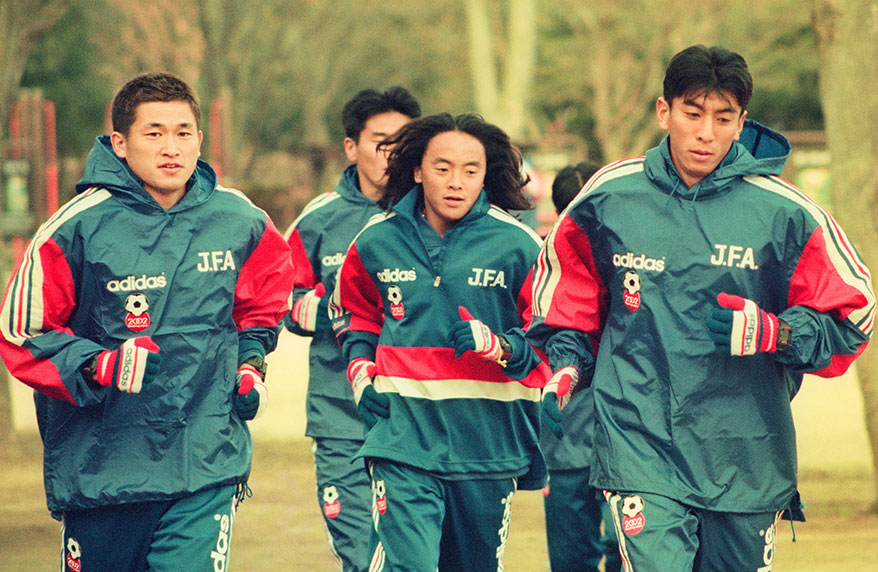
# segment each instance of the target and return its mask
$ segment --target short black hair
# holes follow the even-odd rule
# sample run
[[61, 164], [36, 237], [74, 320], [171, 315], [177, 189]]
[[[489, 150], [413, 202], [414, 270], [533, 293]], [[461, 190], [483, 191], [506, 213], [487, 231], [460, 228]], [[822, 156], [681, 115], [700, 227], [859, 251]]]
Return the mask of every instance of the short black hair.
[[710, 95], [714, 93], [731, 95], [735, 97], [742, 110], [746, 110], [753, 92], [753, 82], [745, 60], [741, 55], [720, 46], [706, 47], [698, 43], [677, 53], [671, 60], [666, 70], [663, 86], [663, 97], [670, 106], [674, 99], [681, 96], [693, 96]]
[[130, 128], [134, 121], [137, 107], [142, 103], [182, 101], [190, 105], [196, 120], [196, 128], [200, 120], [200, 107], [194, 92], [186, 82], [172, 74], [163, 72], [144, 74], [136, 77], [127, 82], [116, 95], [112, 103], [111, 116], [113, 130], [127, 136]]
[[465, 133], [477, 139], [484, 147], [486, 158], [486, 169], [484, 188], [490, 203], [506, 210], [528, 210], [533, 208], [523, 189], [530, 179], [523, 169], [523, 159], [520, 151], [511, 141], [504, 131], [476, 114], [464, 114], [453, 116], [447, 112], [417, 119], [405, 125], [393, 136], [379, 144], [379, 148], [389, 149], [386, 192], [378, 204], [385, 208], [391, 207], [415, 186], [414, 168], [420, 166], [430, 140], [441, 133], [455, 131]]
[[583, 161], [573, 165], [568, 165], [559, 170], [554, 179], [552, 185], [552, 200], [556, 210], [560, 213], [570, 202], [575, 197], [592, 175], [600, 169], [600, 165], [589, 161]]
[[379, 114], [395, 111], [413, 119], [421, 116], [420, 105], [415, 97], [406, 89], [400, 86], [393, 86], [388, 88], [382, 93], [375, 89], [364, 89], [359, 92], [345, 104], [342, 113], [342, 121], [346, 136], [358, 142], [367, 121], [372, 117]]

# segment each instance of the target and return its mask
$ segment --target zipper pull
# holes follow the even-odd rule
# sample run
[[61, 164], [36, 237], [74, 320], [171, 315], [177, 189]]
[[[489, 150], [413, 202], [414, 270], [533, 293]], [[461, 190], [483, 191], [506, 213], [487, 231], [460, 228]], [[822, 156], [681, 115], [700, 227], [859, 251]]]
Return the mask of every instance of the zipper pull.
[[441, 276], [437, 275], [435, 278], [433, 285], [434, 287], [438, 287], [440, 283], [441, 279]]

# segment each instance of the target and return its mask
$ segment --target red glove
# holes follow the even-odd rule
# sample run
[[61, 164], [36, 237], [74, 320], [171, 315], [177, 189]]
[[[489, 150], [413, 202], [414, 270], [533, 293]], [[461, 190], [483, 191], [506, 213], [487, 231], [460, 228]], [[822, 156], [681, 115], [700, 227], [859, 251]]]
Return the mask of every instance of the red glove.
[[352, 385], [355, 402], [361, 417], [369, 430], [378, 422], [379, 418], [389, 418], [389, 398], [385, 395], [378, 393], [373, 386], [372, 382], [377, 370], [375, 363], [364, 357], [359, 357], [351, 361], [347, 369], [347, 376]]
[[452, 325], [450, 332], [451, 343], [455, 349], [455, 357], [459, 357], [467, 351], [472, 351], [485, 360], [496, 362], [505, 367], [507, 362], [503, 358], [504, 353], [500, 343], [500, 339], [482, 322], [474, 318], [465, 307], [459, 305], [459, 315], [461, 320]]
[[777, 348], [777, 340], [780, 323], [777, 316], [758, 307], [754, 301], [742, 297], [721, 292], [716, 298], [721, 308], [713, 308], [707, 320], [708, 332], [716, 345], [722, 348], [730, 347], [730, 354], [734, 356], [754, 355], [758, 352], [775, 352]]
[[571, 365], [560, 368], [552, 377], [543, 389], [542, 405], [541, 410], [543, 420], [553, 433], [560, 439], [563, 435], [563, 429], [561, 425], [563, 418], [561, 411], [569, 402], [574, 389], [579, 381], [579, 368]]
[[[310, 332], [314, 332], [317, 328], [317, 324], [320, 317], [319, 312], [321, 308], [320, 303], [322, 298], [325, 293], [325, 288], [322, 283], [318, 283], [314, 289], [310, 290], [294, 303], [291, 313], [291, 318], [301, 329]], [[328, 321], [328, 315], [325, 315], [323, 321]], [[328, 311], [323, 306], [323, 312]]]
[[235, 399], [235, 409], [240, 418], [246, 421], [255, 419], [263, 415], [267, 407], [268, 402], [267, 389], [258, 371], [252, 365], [245, 363], [240, 366], [237, 371], [237, 382], [238, 390]]
[[106, 350], [99, 353], [96, 361], [95, 380], [101, 385], [114, 387], [121, 391], [129, 393], [139, 393], [143, 385], [151, 381], [157, 374], [162, 357], [158, 354], [160, 347], [153, 342], [149, 336], [143, 336], [126, 340], [119, 349], [114, 351]]

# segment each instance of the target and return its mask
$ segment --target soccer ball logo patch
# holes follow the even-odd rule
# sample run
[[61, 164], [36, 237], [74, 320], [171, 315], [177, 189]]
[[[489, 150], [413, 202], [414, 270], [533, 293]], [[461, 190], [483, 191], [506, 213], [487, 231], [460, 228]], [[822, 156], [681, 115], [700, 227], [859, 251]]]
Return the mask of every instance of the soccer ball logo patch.
[[634, 535], [640, 532], [645, 527], [645, 518], [642, 512], [644, 508], [644, 504], [642, 498], [638, 495], [634, 495], [623, 498], [620, 512], [624, 515], [622, 519], [622, 527], [625, 533], [629, 535]]
[[336, 486], [325, 486], [323, 492], [323, 512], [327, 518], [336, 518], [340, 513], [340, 507], [339, 494]]
[[387, 505], [385, 483], [383, 479], [379, 479], [373, 483], [373, 492], [375, 500], [374, 502], [375, 506], [380, 514], [385, 514], [387, 509]]
[[126, 327], [135, 332], [139, 332], [144, 330], [150, 326], [150, 318], [148, 313], [149, 305], [149, 301], [146, 295], [142, 293], [132, 293], [126, 298], [125, 305], [125, 309], [127, 313], [125, 320]]
[[635, 271], [627, 271], [624, 276], [623, 281], [623, 285], [625, 288], [625, 292], [623, 292], [623, 299], [626, 307], [632, 311], [636, 311], [640, 305], [640, 296], [639, 292], [641, 288], [641, 282], [640, 277]]
[[399, 320], [403, 319], [405, 315], [405, 309], [402, 303], [402, 292], [398, 285], [390, 285], [387, 290], [387, 297], [390, 304], [391, 315], [395, 318]]
[[75, 538], [71, 537], [67, 539], [66, 548], [66, 552], [65, 561], [70, 571], [79, 572], [81, 569], [81, 564], [80, 560], [81, 554], [81, 548], [78, 542]]

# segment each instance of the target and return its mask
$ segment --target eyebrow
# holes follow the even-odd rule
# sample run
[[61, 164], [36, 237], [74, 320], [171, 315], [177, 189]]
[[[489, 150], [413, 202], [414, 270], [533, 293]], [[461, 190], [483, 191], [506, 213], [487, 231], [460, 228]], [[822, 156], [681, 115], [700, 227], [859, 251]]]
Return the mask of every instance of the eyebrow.
[[[156, 128], [165, 127], [165, 123], [156, 122], [152, 122], [145, 125], [145, 127], [150, 128]], [[182, 122], [184, 123], [177, 124], [176, 127], [181, 128], [193, 128], [194, 124], [190, 122]]]
[[[436, 157], [432, 162], [433, 165], [441, 163], [454, 164], [451, 160], [446, 159], [442, 157]], [[473, 160], [462, 164], [465, 166], [480, 166], [482, 165], [481, 161], [477, 160]]]
[[[692, 99], [684, 99], [683, 104], [695, 107], [700, 110], [704, 110], [704, 106]], [[736, 113], [738, 110], [731, 106], [717, 110], [717, 113]]]

